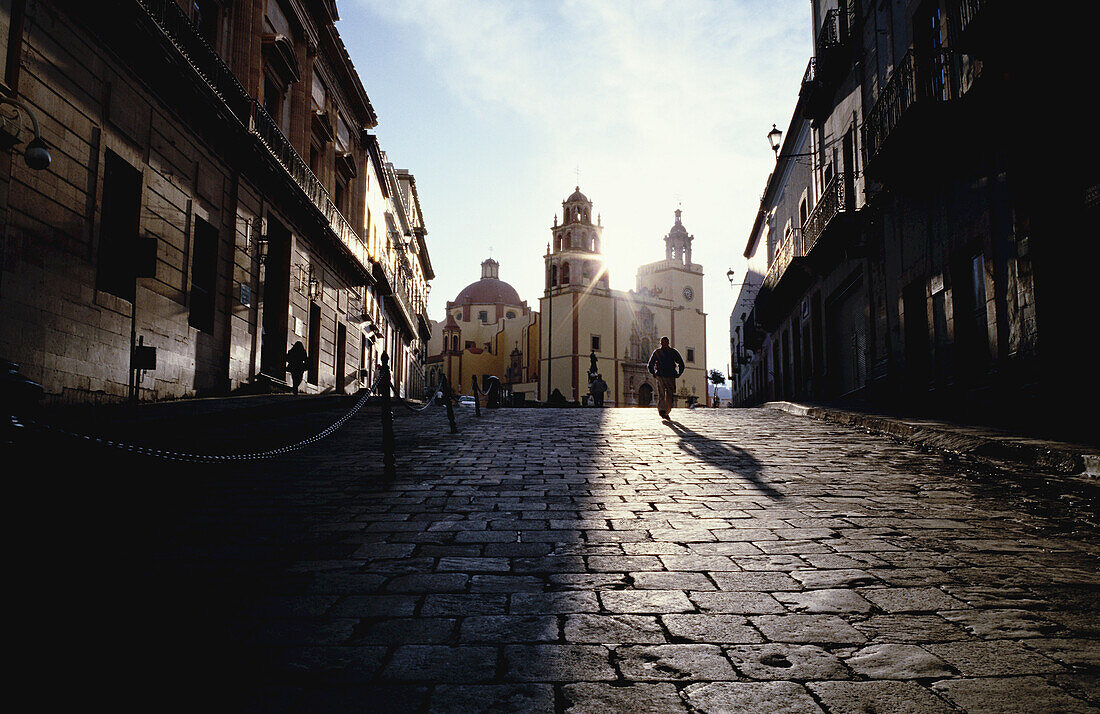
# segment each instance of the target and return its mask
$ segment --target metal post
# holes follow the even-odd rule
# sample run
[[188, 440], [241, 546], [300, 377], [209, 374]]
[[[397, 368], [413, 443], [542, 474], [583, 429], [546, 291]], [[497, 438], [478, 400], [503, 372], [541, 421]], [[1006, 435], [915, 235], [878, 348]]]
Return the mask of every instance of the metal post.
[[451, 433], [457, 433], [457, 429], [453, 409], [453, 392], [448, 378], [444, 374], [443, 379], [443, 397], [446, 407], [449, 423]]
[[475, 417], [481, 417], [479, 390], [476, 375], [472, 375], [471, 378], [472, 386], [472, 390], [475, 402]]
[[391, 392], [392, 386], [390, 378], [389, 357], [384, 351], [381, 357], [381, 362], [379, 379], [381, 390], [379, 394], [381, 410], [383, 451], [384, 477], [389, 478], [395, 478], [394, 434], [393, 429], [393, 415], [391, 409]]

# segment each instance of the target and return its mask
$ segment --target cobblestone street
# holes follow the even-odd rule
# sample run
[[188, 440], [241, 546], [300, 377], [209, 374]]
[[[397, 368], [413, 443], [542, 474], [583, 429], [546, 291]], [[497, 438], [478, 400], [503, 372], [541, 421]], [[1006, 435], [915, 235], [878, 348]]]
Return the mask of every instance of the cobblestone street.
[[377, 411], [362, 413], [326, 442], [281, 460], [231, 469], [181, 465], [170, 470], [146, 496], [144, 522], [119, 526], [118, 540], [141, 540], [127, 569], [142, 590], [115, 602], [110, 620], [143, 662], [151, 686], [209, 703], [217, 686], [232, 708], [268, 712], [722, 712], [787, 713], [1094, 712], [1100, 699], [1096, 675], [1100, 659], [1095, 523], [1086, 506], [1057, 494], [1017, 489], [886, 438], [778, 412], [761, 410], [677, 410], [667, 425], [650, 409], [489, 410], [478, 420], [469, 408], [458, 408], [460, 434], [449, 435], [442, 408], [416, 416], [398, 408], [398, 478], [390, 484], [380, 478]]

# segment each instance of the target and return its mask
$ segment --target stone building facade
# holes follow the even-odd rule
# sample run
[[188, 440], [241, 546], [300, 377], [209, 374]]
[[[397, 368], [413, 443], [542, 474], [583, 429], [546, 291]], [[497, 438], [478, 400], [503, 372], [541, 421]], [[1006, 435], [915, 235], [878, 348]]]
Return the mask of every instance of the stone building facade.
[[580, 401], [588, 392], [588, 374], [593, 356], [609, 389], [604, 400], [607, 406], [648, 406], [655, 403], [657, 383], [645, 367], [661, 336], [667, 336], [684, 358], [687, 370], [678, 382], [679, 405], [693, 399], [705, 404], [708, 397], [702, 281], [702, 266], [692, 261], [692, 237], [682, 224], [680, 210], [675, 211], [675, 223], [665, 237], [665, 259], [639, 267], [634, 291], [612, 290], [601, 248], [602, 218], [593, 215], [593, 203], [578, 189], [564, 201], [560, 223], [555, 215], [551, 242], [545, 256], [545, 289], [539, 305], [542, 322], [540, 342], [540, 399], [547, 401], [556, 389], [567, 401]]
[[[25, 374], [42, 383], [51, 403], [174, 398], [285, 386], [285, 353], [301, 340], [310, 354], [304, 389], [309, 392], [354, 390], [365, 385], [367, 374], [383, 348], [400, 357], [406, 383], [417, 369], [405, 356], [418, 338], [416, 319], [431, 272], [414, 184], [386, 163], [371, 133], [377, 117], [334, 25], [338, 15], [332, 0], [262, 0], [255, 2], [128, 0], [93, 3], [7, 0], [2, 9], [6, 64], [2, 96], [24, 103], [39, 125], [53, 157], [49, 167], [35, 172], [7, 152], [0, 154], [0, 208], [3, 224], [3, 275], [0, 284], [0, 355], [18, 363]], [[399, 281], [401, 260], [420, 266]], [[411, 330], [396, 319], [403, 305]]]
[[[782, 210], [780, 196], [808, 195], [808, 211], [799, 215], [800, 234], [788, 249], [768, 254], [759, 293], [753, 300], [754, 340], [742, 378], [745, 403], [777, 399], [849, 399], [990, 418], [1058, 412], [1068, 392], [1096, 394], [1098, 381], [1079, 345], [1080, 327], [1072, 317], [1094, 301], [1083, 288], [1096, 254], [1095, 241], [1066, 242], [1096, 224], [1100, 175], [1091, 143], [1072, 162], [1050, 147], [1042, 132], [1044, 107], [1057, 105], [1074, 117], [1075, 100], [1056, 96], [1057, 59], [1036, 44], [1013, 41], [1030, 33], [1021, 5], [977, 0], [934, 0], [888, 4], [842, 0], [815, 0], [811, 8], [815, 45], [776, 170], [769, 179], [762, 211]], [[810, 154], [809, 175], [784, 170], [801, 153]], [[745, 253], [752, 256], [762, 235], [756, 222]], [[790, 142], [807, 125], [807, 142]]]

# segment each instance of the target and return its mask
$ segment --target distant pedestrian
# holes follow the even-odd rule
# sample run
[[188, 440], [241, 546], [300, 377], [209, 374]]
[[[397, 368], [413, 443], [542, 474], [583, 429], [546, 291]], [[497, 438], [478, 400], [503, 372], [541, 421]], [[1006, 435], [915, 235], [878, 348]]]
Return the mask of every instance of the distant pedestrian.
[[667, 420], [675, 399], [675, 381], [684, 371], [686, 367], [682, 358], [678, 351], [671, 347], [668, 337], [662, 337], [660, 342], [661, 346], [652, 353], [648, 363], [648, 370], [657, 378], [658, 388], [658, 395], [657, 408], [661, 417]]
[[286, 358], [287, 362], [287, 369], [290, 373], [292, 377], [294, 394], [298, 394], [308, 360], [308, 354], [301, 341], [296, 341], [288, 353]]
[[600, 407], [604, 407], [604, 397], [608, 387], [607, 383], [603, 379], [601, 374], [597, 373], [589, 388], [592, 395], [594, 406]]

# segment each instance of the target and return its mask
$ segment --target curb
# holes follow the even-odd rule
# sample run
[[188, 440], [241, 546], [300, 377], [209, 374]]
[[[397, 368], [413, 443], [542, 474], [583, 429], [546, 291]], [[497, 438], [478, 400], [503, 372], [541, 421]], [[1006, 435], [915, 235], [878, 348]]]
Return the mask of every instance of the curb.
[[776, 410], [844, 425], [864, 428], [873, 432], [887, 434], [938, 451], [1025, 466], [1048, 474], [1100, 478], [1100, 454], [1075, 445], [1024, 438], [1002, 438], [973, 433], [980, 430], [966, 427], [954, 427], [941, 423], [913, 422], [900, 418], [781, 401], [763, 403], [763, 408]]

